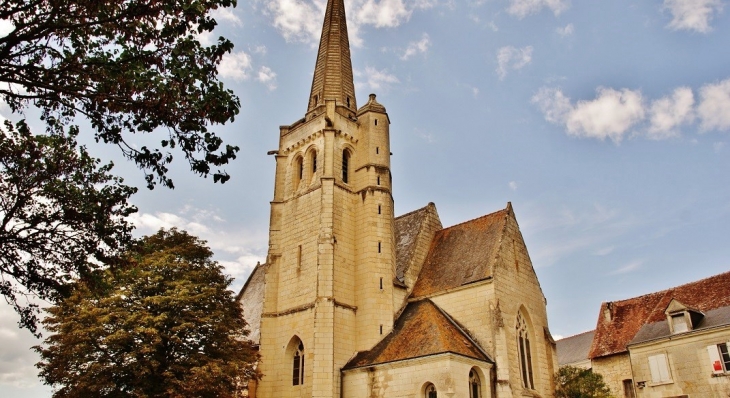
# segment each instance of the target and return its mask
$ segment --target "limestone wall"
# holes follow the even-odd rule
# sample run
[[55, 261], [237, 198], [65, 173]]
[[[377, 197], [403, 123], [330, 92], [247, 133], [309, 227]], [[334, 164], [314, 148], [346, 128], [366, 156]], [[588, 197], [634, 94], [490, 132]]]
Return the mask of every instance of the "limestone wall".
[[610, 389], [613, 395], [617, 397], [623, 397], [624, 393], [623, 380], [632, 379], [632, 375], [631, 362], [628, 353], [622, 353], [605, 357], [591, 359], [592, 369], [595, 373], [600, 373], [603, 377], [604, 381]]
[[[714, 376], [707, 347], [730, 341], [730, 328], [726, 328], [707, 332], [690, 333], [651, 343], [630, 347], [630, 359], [635, 383], [644, 382], [645, 388], [637, 388], [637, 398], [655, 398], [671, 396], [687, 395], [691, 397], [717, 397], [727, 398], [730, 394], [730, 372]], [[649, 356], [665, 354], [668, 362], [670, 377], [669, 382], [659, 383], [653, 383], [648, 360]]]
[[469, 397], [469, 373], [472, 368], [476, 370], [481, 382], [480, 397], [491, 398], [490, 373], [491, 365], [478, 361], [452, 354], [441, 354], [416, 359], [345, 371], [343, 375], [343, 398], [421, 398], [425, 396], [424, 391], [427, 384], [431, 383], [435, 385], [439, 397]]

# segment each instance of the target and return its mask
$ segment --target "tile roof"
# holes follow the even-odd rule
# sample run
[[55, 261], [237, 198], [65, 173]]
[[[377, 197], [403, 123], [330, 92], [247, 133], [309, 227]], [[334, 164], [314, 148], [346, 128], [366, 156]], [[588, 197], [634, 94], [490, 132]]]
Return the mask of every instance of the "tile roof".
[[369, 351], [359, 352], [343, 369], [348, 369], [409, 359], [444, 353], [452, 353], [484, 361], [492, 362], [480, 347], [471, 339], [466, 331], [452, 320], [449, 316], [428, 299], [409, 303], [397, 321], [392, 332], [388, 335]]
[[436, 213], [435, 205], [431, 202], [427, 206], [402, 215], [395, 218], [394, 225], [396, 248], [396, 279], [402, 283], [411, 264], [417, 244], [419, 235], [421, 233], [423, 224], [430, 212]]
[[[721, 326], [730, 326], [730, 306], [726, 306], [707, 311], [697, 325], [695, 325], [692, 331], [684, 332], [677, 335], [690, 334], [695, 331], [713, 328]], [[632, 341], [628, 344], [636, 344], [670, 336], [671, 334], [668, 322], [666, 319], [659, 322], [650, 323], [643, 325]]]
[[501, 243], [507, 219], [511, 210], [511, 204], [507, 208], [439, 231], [435, 235], [427, 257], [412, 293], [412, 297], [424, 296], [441, 291], [485, 279], [492, 276], [492, 266]]
[[685, 305], [703, 312], [730, 305], [730, 271], [694, 282], [662, 291], [620, 301], [602, 303], [598, 318], [595, 337], [589, 355], [590, 359], [625, 352], [627, 344], [633, 340], [641, 328], [646, 324], [660, 322], [666, 319], [665, 311], [672, 299], [676, 299]]
[[556, 341], [556, 348], [558, 360], [558, 365], [561, 366], [587, 360], [588, 356], [594, 336], [596, 330], [591, 330], [580, 334], [565, 338]]

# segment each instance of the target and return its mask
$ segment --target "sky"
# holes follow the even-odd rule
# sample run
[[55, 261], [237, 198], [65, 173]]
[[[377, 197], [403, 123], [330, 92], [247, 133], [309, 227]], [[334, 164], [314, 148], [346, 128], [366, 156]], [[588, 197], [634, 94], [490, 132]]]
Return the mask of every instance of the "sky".
[[[721, 0], [346, 0], [357, 100], [361, 106], [373, 92], [390, 114], [393, 185], [396, 216], [435, 202], [444, 227], [497, 211], [511, 201], [547, 302], [550, 329], [555, 337], [565, 337], [595, 328], [600, 302], [630, 298], [729, 271], [730, 267], [730, 2]], [[241, 0], [237, 8], [214, 11], [219, 27], [201, 40], [212, 43], [220, 34], [234, 41], [235, 49], [220, 65], [219, 78], [241, 98], [241, 112], [233, 123], [216, 129], [227, 142], [240, 146], [239, 158], [225, 168], [232, 180], [223, 185], [192, 175], [178, 153], [172, 168], [176, 189], [142, 190], [132, 198], [139, 211], [133, 218], [139, 237], [173, 225], [205, 239], [235, 281], [232, 288], [238, 291], [257, 262], [264, 260], [267, 248], [269, 204], [273, 196], [274, 159], [266, 152], [278, 148], [278, 126], [291, 124], [305, 115], [326, 0]], [[0, 305], [0, 397], [49, 397], [52, 391], [37, 380], [36, 355], [28, 348], [39, 343], [16, 325], [17, 317], [5, 304]], [[136, 186], [144, 187], [143, 174], [111, 148], [98, 145], [86, 137], [91, 153], [116, 163], [114, 171]], [[0, 116], [12, 118], [6, 107], [0, 106]]]

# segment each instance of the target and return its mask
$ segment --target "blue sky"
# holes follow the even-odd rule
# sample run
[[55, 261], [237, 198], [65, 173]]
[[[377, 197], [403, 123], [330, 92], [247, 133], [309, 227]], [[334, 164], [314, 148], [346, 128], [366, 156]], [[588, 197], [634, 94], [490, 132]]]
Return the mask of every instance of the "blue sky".
[[[397, 215], [435, 202], [445, 227], [504, 208], [511, 200], [548, 303], [549, 323], [554, 336], [569, 336], [595, 327], [600, 302], [629, 298], [730, 270], [730, 2], [718, 0], [487, 0], [465, 1], [423, 0], [346, 0], [358, 103], [363, 104], [371, 91], [386, 108], [391, 120], [393, 187]], [[223, 34], [235, 43], [235, 50], [221, 65], [220, 78], [240, 96], [243, 109], [235, 122], [219, 129], [224, 138], [241, 147], [240, 158], [226, 168], [233, 178], [223, 186], [191, 175], [180, 160], [172, 170], [176, 190], [142, 190], [133, 199], [141, 212], [134, 218], [140, 235], [154, 232], [157, 228], [176, 226], [205, 238], [240, 287], [256, 262], [264, 259], [267, 246], [269, 202], [273, 194], [274, 160], [265, 153], [277, 147], [278, 126], [292, 123], [305, 115], [325, 0], [254, 0], [214, 13], [221, 25], [207, 41]], [[32, 365], [38, 360], [27, 348], [37, 343], [26, 332], [17, 330], [15, 316], [5, 304], [0, 307], [0, 396], [29, 398], [50, 396], [50, 390], [39, 385]], [[95, 155], [115, 160], [115, 170], [133, 184], [144, 186], [142, 174], [110, 148], [89, 144]], [[10, 118], [6, 108], [0, 107], [0, 114]]]

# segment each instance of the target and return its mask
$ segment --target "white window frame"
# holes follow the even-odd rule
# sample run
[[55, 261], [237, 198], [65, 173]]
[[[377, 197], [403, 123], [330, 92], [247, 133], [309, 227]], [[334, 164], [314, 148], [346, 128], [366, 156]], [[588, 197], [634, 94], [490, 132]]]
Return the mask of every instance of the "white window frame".
[[654, 355], [648, 357], [649, 367], [651, 375], [652, 380], [652, 384], [664, 384], [672, 382], [672, 378], [669, 364], [668, 359], [666, 353], [662, 353]]

